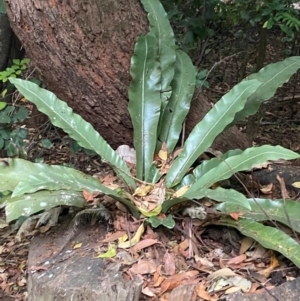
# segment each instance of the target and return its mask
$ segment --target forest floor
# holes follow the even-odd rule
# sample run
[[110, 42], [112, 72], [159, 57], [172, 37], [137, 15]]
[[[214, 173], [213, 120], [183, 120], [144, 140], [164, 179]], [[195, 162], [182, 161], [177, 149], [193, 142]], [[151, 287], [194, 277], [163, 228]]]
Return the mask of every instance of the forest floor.
[[[155, 233], [148, 229], [143, 239], [159, 239], [166, 248], [171, 240], [177, 247], [169, 253], [165, 253], [160, 249], [149, 245], [148, 254], [162, 258], [161, 263], [156, 262], [153, 268], [156, 272], [160, 264], [165, 264], [164, 273], [170, 276], [169, 287], [175, 286], [178, 282], [189, 284], [199, 283], [199, 278], [201, 279], [197, 294], [205, 300], [216, 301], [237, 288], [244, 288], [250, 284], [252, 293], [276, 286], [288, 280], [293, 279], [299, 276], [299, 270], [290, 262], [281, 256], [265, 249], [261, 246], [257, 245], [247, 252], [241, 253], [241, 248], [246, 248], [254, 242], [231, 229], [218, 227], [211, 225], [190, 224], [180, 216], [176, 216], [178, 224], [175, 231], [158, 231], [161, 233]], [[282, 89], [282, 94], [263, 106], [254, 141], [254, 145], [270, 144], [283, 146], [296, 152], [300, 151], [299, 133], [300, 129], [300, 90], [295, 89], [294, 85], [290, 86], [286, 85]], [[0, 229], [0, 297], [2, 301], [16, 300], [20, 301], [27, 300], [28, 296], [26, 284], [27, 262], [29, 245], [32, 236], [37, 234], [48, 235], [35, 228], [25, 236], [21, 242], [15, 242], [15, 229], [7, 227]], [[40, 118], [46, 123], [37, 125], [34, 121], [28, 127], [30, 131], [31, 143], [29, 154], [30, 159], [43, 158], [48, 164], [62, 164], [72, 166], [88, 174], [96, 174], [101, 167], [101, 163], [96, 156], [89, 156], [82, 152], [73, 153], [70, 149], [68, 137], [58, 130], [51, 127], [44, 117]], [[246, 282], [229, 286], [231, 290], [224, 287], [219, 283], [213, 283], [222, 287], [217, 288], [205, 282], [207, 275], [217, 273], [222, 276], [228, 274], [228, 267], [239, 280], [246, 280]], [[211, 84], [211, 88], [205, 92], [208, 99], [217, 100], [225, 93], [224, 85], [216, 82]], [[192, 233], [198, 247], [191, 246], [196, 255], [191, 259], [188, 250], [189, 243], [187, 239], [187, 233]], [[39, 142], [41, 136], [52, 141], [54, 145], [49, 149], [42, 148]], [[129, 272], [139, 274], [145, 268], [145, 262], [133, 265]], [[122, 226], [125, 222], [115, 215], [116, 226], [118, 231], [125, 230]], [[244, 132], [246, 128], [246, 123], [239, 123], [238, 128]], [[165, 289], [158, 284], [151, 292]], [[145, 297], [148, 293], [150, 301], [151, 294], [149, 290], [144, 290]], [[178, 266], [185, 271], [184, 275], [179, 273]], [[125, 221], [132, 224], [132, 228], [136, 228], [134, 221]], [[248, 270], [252, 269], [250, 281]], [[157, 277], [156, 282], [163, 281]], [[191, 266], [194, 271], [188, 271]], [[1, 217], [5, 217], [3, 211]], [[156, 251], [159, 255], [153, 255]]]

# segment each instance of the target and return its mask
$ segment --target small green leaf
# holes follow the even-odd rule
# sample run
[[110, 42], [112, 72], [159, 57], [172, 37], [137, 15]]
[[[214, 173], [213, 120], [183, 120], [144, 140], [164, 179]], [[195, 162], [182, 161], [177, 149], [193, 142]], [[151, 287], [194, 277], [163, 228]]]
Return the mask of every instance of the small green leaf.
[[2, 110], [6, 107], [7, 103], [5, 102], [0, 102], [0, 110]]
[[169, 229], [173, 229], [175, 226], [175, 221], [172, 216], [173, 215], [169, 215], [164, 219], [162, 221], [162, 225], [167, 228]]
[[151, 217], [147, 219], [149, 223], [150, 223], [153, 228], [156, 228], [161, 225], [161, 220], [156, 216], [151, 216]]
[[20, 59], [13, 59], [13, 64], [18, 65], [20, 65]]
[[78, 142], [72, 139], [70, 142], [70, 148], [71, 152], [76, 153], [82, 149], [82, 147], [77, 143]]
[[14, 116], [14, 120], [15, 122], [19, 121], [21, 122], [25, 120], [28, 116], [28, 112], [25, 106], [20, 106], [19, 110], [18, 110]]
[[22, 59], [20, 63], [22, 65], [27, 64], [31, 61], [30, 60], [29, 58], [26, 58]]
[[1, 96], [4, 98], [6, 95], [8, 90], [6, 89], [5, 89], [1, 92]]
[[156, 216], [153, 216], [147, 219], [149, 223], [150, 223], [153, 228], [156, 228], [161, 225], [169, 229], [173, 229], [175, 226], [175, 222], [171, 215], [169, 215], [165, 218], [161, 219]]
[[42, 139], [41, 142], [41, 146], [46, 149], [51, 149], [53, 145], [53, 143], [48, 139]]

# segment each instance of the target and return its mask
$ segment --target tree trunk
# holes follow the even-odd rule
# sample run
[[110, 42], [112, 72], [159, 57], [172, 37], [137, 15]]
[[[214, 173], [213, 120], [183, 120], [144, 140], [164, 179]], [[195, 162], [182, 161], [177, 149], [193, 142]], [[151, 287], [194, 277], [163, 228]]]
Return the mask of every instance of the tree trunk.
[[[127, 109], [127, 91], [130, 81], [130, 76], [129, 72], [130, 62], [137, 36], [146, 33], [148, 29], [147, 17], [138, 0], [102, 0], [79, 1], [74, 0], [62, 1], [22, 0], [18, 1], [10, 0], [7, 4], [7, 10], [13, 30], [22, 42], [26, 50], [27, 55], [39, 71], [47, 88], [53, 92], [61, 99], [67, 102], [75, 111], [92, 124], [113, 147], [123, 144], [132, 144], [132, 126]], [[188, 125], [194, 125], [201, 119], [209, 107], [209, 102], [205, 99], [194, 101], [192, 111]], [[247, 143], [236, 129], [225, 140], [234, 142], [233, 148], [238, 147], [244, 148]], [[222, 143], [220, 150], [226, 150], [232, 146], [222, 149]], [[188, 126], [189, 131], [192, 126]]]

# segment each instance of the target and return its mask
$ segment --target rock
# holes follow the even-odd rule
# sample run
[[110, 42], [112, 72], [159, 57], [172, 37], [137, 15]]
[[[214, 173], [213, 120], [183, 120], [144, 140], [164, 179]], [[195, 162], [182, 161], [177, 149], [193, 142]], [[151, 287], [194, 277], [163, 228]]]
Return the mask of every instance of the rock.
[[55, 257], [55, 262], [47, 265], [47, 261], [43, 266], [43, 270], [38, 268], [39, 263], [44, 261], [48, 258], [53, 256], [53, 249], [59, 250], [68, 231], [68, 221], [64, 225], [59, 227], [49, 235], [42, 235], [34, 237], [30, 245], [28, 265], [28, 287], [29, 301], [35, 301], [70, 300], [74, 301], [81, 300], [89, 301], [100, 300], [104, 301], [109, 300], [128, 301], [139, 300], [143, 283], [141, 279], [125, 280], [121, 270], [120, 264], [106, 259], [95, 258], [96, 252], [90, 249], [100, 244], [96, 242], [103, 238], [107, 230], [105, 225], [87, 226], [79, 230], [79, 233], [75, 239], [82, 243], [82, 248], [75, 250], [65, 250], [62, 254]]

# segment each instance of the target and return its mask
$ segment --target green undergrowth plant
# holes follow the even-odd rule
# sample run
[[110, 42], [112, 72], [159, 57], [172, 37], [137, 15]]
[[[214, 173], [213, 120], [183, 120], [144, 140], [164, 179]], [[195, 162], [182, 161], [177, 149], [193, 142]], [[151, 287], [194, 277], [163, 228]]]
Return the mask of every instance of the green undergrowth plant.
[[19, 59], [13, 59], [12, 64], [11, 66], [0, 72], [0, 80], [5, 86], [5, 87], [1, 93], [2, 97], [4, 98], [8, 91], [11, 87], [9, 86], [13, 86], [8, 82], [8, 78], [14, 78], [19, 77], [22, 73], [23, 71], [27, 69], [27, 66], [30, 61], [28, 58], [25, 58], [21, 60]]
[[0, 72], [0, 80], [3, 85], [3, 89], [1, 92], [1, 97], [4, 101], [0, 101], [0, 149], [9, 157], [17, 157], [26, 158], [25, 142], [28, 132], [26, 129], [17, 126], [17, 123], [22, 122], [27, 118], [28, 113], [26, 107], [23, 105], [17, 106], [13, 104], [8, 103], [4, 100], [8, 93], [12, 92], [14, 87], [13, 84], [8, 81], [8, 78], [14, 78], [19, 77], [26, 68], [30, 60], [27, 58], [21, 59], [13, 59], [11, 66]]
[[[53, 124], [61, 128], [82, 147], [93, 151], [101, 156], [102, 160], [109, 163], [124, 184], [116, 189], [102, 185], [97, 179], [67, 167], [33, 163], [20, 159], [8, 159], [0, 161], [0, 191], [11, 191], [11, 195], [1, 198], [6, 210], [7, 222], [11, 222], [22, 216], [28, 216], [59, 205], [65, 205], [83, 207], [85, 202], [81, 191], [101, 192], [125, 204], [136, 218], [143, 216], [154, 226], [163, 225], [172, 229], [175, 222], [169, 212], [174, 206], [195, 199], [209, 198], [218, 203], [216, 210], [221, 211], [227, 218], [223, 218], [220, 223], [235, 227], [247, 235], [253, 237], [263, 245], [278, 251], [295, 262], [300, 268], [300, 248], [297, 242], [279, 229], [265, 226], [261, 222], [271, 218], [289, 226], [298, 232], [299, 219], [290, 221], [284, 213], [300, 212], [300, 205], [289, 200], [284, 203], [276, 202], [271, 206], [270, 201], [250, 199], [235, 190], [222, 188], [212, 189], [213, 184], [227, 179], [239, 171], [250, 170], [252, 166], [270, 160], [284, 159], [288, 160], [298, 158], [298, 154], [282, 147], [266, 145], [242, 150], [231, 150], [218, 157], [203, 161], [199, 166], [192, 168], [195, 162], [212, 144], [215, 138], [227, 128], [245, 117], [256, 113], [261, 103], [271, 98], [278, 87], [283, 85], [300, 67], [300, 57], [291, 57], [281, 62], [269, 65], [239, 83], [223, 96], [194, 128], [181, 149], [176, 149], [184, 121], [189, 111], [196, 80], [196, 70], [187, 54], [176, 47], [173, 32], [162, 5], [156, 0], [141, 0], [142, 4], [148, 13], [149, 31], [147, 35], [138, 37], [132, 58], [130, 72], [132, 79], [129, 89], [129, 111], [134, 129], [134, 145], [136, 153], [136, 174], [132, 175], [128, 166], [92, 126], [52, 93], [39, 87], [35, 83], [13, 78], [9, 79], [25, 97], [34, 103], [41, 112], [47, 114]], [[232, 212], [244, 212], [235, 222], [229, 217]], [[269, 237], [281, 237], [280, 245], [273, 239]]]

